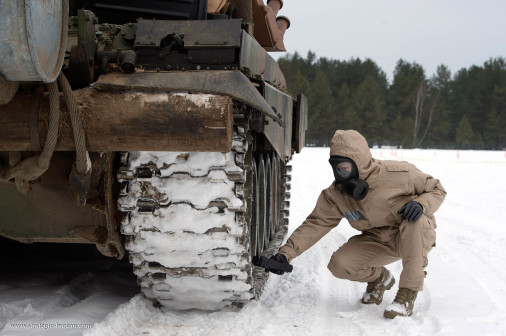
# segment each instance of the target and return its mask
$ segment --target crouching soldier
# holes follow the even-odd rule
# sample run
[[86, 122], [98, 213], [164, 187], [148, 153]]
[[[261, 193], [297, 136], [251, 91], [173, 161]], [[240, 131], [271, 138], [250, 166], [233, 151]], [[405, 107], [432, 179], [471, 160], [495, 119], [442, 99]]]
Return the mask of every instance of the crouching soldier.
[[388, 306], [383, 315], [388, 318], [411, 315], [418, 292], [422, 290], [428, 262], [427, 255], [434, 245], [436, 239], [434, 214], [444, 200], [446, 192], [439, 181], [417, 169], [414, 165], [406, 162], [373, 159], [366, 140], [361, 134], [353, 130], [338, 130], [332, 138], [329, 161], [334, 173], [335, 179], [331, 186], [321, 192], [314, 210], [301, 225], [295, 230], [286, 243], [272, 259], [283, 262], [290, 262], [313, 245], [338, 224], [345, 217], [352, 227], [362, 232], [352, 237], [333, 254], [328, 267], [334, 276], [338, 278], [367, 283], [366, 290], [360, 302], [366, 304], [381, 304], [385, 290], [391, 289], [395, 282], [393, 275], [384, 266], [401, 259], [402, 263], [398, 292], [392, 304]]

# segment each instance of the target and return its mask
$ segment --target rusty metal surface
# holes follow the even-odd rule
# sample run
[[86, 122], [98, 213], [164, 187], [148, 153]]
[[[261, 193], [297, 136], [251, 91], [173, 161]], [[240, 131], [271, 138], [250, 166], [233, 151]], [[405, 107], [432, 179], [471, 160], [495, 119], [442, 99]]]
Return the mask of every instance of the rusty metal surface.
[[120, 224], [116, 221], [117, 207], [117, 193], [115, 196], [114, 191], [115, 180], [114, 173], [114, 153], [109, 153], [103, 156], [106, 161], [106, 166], [107, 168], [103, 175], [103, 184], [104, 212], [106, 219], [106, 227], [107, 237], [105, 242], [97, 242], [97, 248], [104, 255], [121, 259], [124, 257], [125, 252], [120, 234]]
[[208, 48], [212, 46], [214, 48], [239, 48], [241, 40], [241, 20], [237, 19], [221, 20], [212, 21], [202, 20], [192, 21], [138, 20], [136, 38], [134, 44], [135, 48], [148, 47], [160, 47], [161, 40], [169, 34], [173, 33], [177, 35], [184, 34], [184, 44], [185, 48]]
[[279, 11], [283, 6], [283, 2], [280, 0], [267, 0], [267, 7], [268, 5], [271, 9], [272, 8], [274, 14], [276, 17]]
[[78, 235], [93, 243], [100, 244], [104, 244], [107, 240], [107, 230], [105, 227], [101, 226], [77, 226], [75, 227], [74, 228], [74, 232]]
[[252, 12], [254, 24], [254, 37], [260, 44], [264, 48], [268, 51], [286, 51], [283, 40], [284, 32], [280, 31], [276, 22], [276, 17], [277, 11], [275, 11], [273, 7], [265, 5], [263, 0], [253, 0]]
[[230, 150], [232, 142], [232, 115], [233, 105], [231, 99], [227, 97], [210, 95], [200, 96], [185, 94], [172, 94], [165, 92], [147, 92], [134, 90], [123, 92], [111, 92], [107, 93], [92, 89], [85, 89], [74, 92], [79, 105], [79, 110], [84, 120], [85, 130], [89, 151], [116, 151], [148, 150], [173, 151], [177, 150], [186, 151], [217, 151], [226, 152]]
[[[78, 12], [77, 20], [73, 19], [73, 25], [69, 29], [69, 34], [70, 38], [67, 47], [69, 53], [66, 60], [67, 64], [64, 72], [71, 85], [76, 88], [87, 86], [95, 80], [95, 40], [96, 36], [95, 31], [95, 23], [96, 17], [89, 11], [80, 9]], [[77, 41], [74, 40], [77, 33]], [[74, 28], [77, 24], [77, 30]]]
[[[40, 180], [32, 185], [32, 191], [26, 194], [20, 194], [16, 189], [13, 183], [0, 183], [0, 235], [23, 242], [56, 242], [79, 243], [94, 243], [99, 251], [104, 255], [121, 259], [125, 255], [116, 215], [117, 211], [115, 199], [116, 187], [114, 176], [114, 153], [100, 154], [92, 152], [93, 174], [91, 180], [92, 187], [88, 194], [90, 199], [87, 206], [76, 206], [68, 180], [68, 175], [73, 163], [73, 153], [63, 152], [55, 155], [48, 171], [41, 176]], [[6, 164], [6, 152], [0, 152], [0, 163]]]
[[19, 82], [14, 82], [6, 81], [0, 74], [0, 105], [3, 105], [9, 103], [15, 95], [17, 91], [19, 86]]
[[[89, 241], [74, 233], [74, 226], [106, 226], [106, 219], [104, 214], [90, 207], [80, 207], [75, 204], [73, 193], [68, 184], [68, 176], [73, 160], [73, 153], [55, 153], [49, 169], [36, 184], [32, 184], [32, 190], [26, 194], [20, 194], [13, 183], [0, 183], [0, 235], [24, 242], [58, 242], [89, 243]], [[0, 158], [2, 164], [8, 164], [8, 153], [2, 152]], [[96, 180], [100, 180], [97, 175]]]
[[[30, 102], [29, 98], [33, 96], [23, 95], [15, 98], [8, 104], [0, 106], [0, 144], [1, 150], [10, 151], [21, 151], [30, 150], [30, 112]], [[40, 142], [37, 147], [40, 149]]]
[[[88, 151], [133, 151], [137, 150], [166, 151], [176, 150], [189, 151], [211, 151], [226, 152], [230, 150], [232, 142], [232, 117], [233, 103], [229, 97], [205, 95], [172, 94], [165, 92], [153, 92], [138, 90], [104, 92], [91, 88], [74, 91], [83, 121]], [[33, 142], [34, 126], [31, 122], [30, 109], [32, 95], [16, 97], [10, 104], [2, 106], [4, 113], [0, 113], [0, 151], [22, 151], [31, 150], [43, 143], [46, 136], [49, 105], [47, 97], [42, 97], [39, 108], [37, 133], [41, 140]], [[61, 125], [56, 151], [75, 150], [70, 120], [66, 106], [61, 103], [62, 112]]]
[[264, 79], [266, 81], [271, 82], [273, 78], [269, 78], [265, 73], [265, 67], [266, 57], [268, 57], [267, 53], [258, 43], [255, 39], [244, 31], [242, 34], [241, 50], [240, 59], [240, 66], [241, 70], [247, 74], [252, 77]]
[[[39, 129], [39, 112], [41, 105], [41, 100], [43, 95], [44, 89], [43, 87], [38, 87], [30, 97], [29, 114], [29, 122], [28, 126], [29, 128], [30, 140], [31, 146], [27, 149], [35, 151], [42, 151], [42, 144], [45, 142], [41, 142], [38, 129]], [[18, 113], [22, 111], [18, 111]]]
[[261, 79], [272, 85], [277, 87], [282, 90], [286, 90], [286, 81], [277, 63], [272, 56], [268, 55], [265, 49], [261, 47], [259, 43], [248, 34], [244, 32], [242, 34], [242, 42], [240, 58], [240, 66], [241, 70], [251, 77]]
[[0, 28], [0, 73], [8, 81], [38, 81], [51, 82], [55, 80], [59, 73], [64, 59], [67, 35], [68, 15], [68, 0], [53, 0], [49, 1], [27, 0], [23, 1], [13, 0], [1, 0]]
[[235, 17], [240, 18], [247, 24], [252, 22], [252, 1], [250, 0], [236, 0], [234, 5], [235, 7]]
[[215, 14], [222, 13], [227, 9], [228, 5], [229, 4], [225, 1], [221, 0], [209, 0], [208, 3], [208, 5], [207, 12]]

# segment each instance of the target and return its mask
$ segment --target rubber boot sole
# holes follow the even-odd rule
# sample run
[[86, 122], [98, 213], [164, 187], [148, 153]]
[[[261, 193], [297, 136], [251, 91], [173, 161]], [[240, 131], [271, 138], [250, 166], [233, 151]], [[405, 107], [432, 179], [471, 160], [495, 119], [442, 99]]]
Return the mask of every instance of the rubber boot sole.
[[407, 314], [406, 315], [395, 311], [386, 311], [385, 309], [384, 313], [384, 317], [389, 319], [393, 319], [398, 316], [404, 317], [408, 317], [412, 315], [412, 311]]
[[[406, 310], [406, 314], [399, 312], [395, 310], [385, 310], [384, 313], [384, 317], [387, 318], [392, 319], [398, 316], [404, 317], [408, 317], [412, 315], [415, 299], [416, 301], [417, 293], [419, 292], [415, 292], [414, 296], [412, 297], [408, 303], [408, 305], [405, 310]], [[397, 302], [394, 300], [393, 304], [398, 303], [396, 304], [402, 305], [401, 303]]]

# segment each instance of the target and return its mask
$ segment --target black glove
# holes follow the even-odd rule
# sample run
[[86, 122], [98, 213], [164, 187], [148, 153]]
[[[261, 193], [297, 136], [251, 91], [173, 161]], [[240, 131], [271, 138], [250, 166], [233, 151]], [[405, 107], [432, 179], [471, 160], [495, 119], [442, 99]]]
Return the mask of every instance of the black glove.
[[407, 203], [397, 212], [402, 215], [404, 219], [408, 220], [408, 222], [412, 222], [418, 220], [423, 213], [423, 209], [422, 205], [418, 202], [414, 201], [411, 201]]
[[[282, 254], [281, 253], [277, 253], [277, 254], [271, 257], [270, 259], [274, 260], [279, 262], [288, 264], [287, 258]], [[285, 273], [285, 271], [281, 270], [266, 269], [266, 271], [268, 271], [278, 275], [281, 275]]]

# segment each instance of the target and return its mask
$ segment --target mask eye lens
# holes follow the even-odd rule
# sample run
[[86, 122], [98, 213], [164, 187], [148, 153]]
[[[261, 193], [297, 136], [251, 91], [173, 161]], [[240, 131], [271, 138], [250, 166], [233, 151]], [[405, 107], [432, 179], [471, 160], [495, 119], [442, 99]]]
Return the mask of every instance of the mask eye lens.
[[351, 159], [344, 157], [340, 157], [330, 156], [329, 163], [331, 164], [336, 181], [348, 181], [354, 177], [358, 177], [357, 170], [355, 164]]
[[336, 171], [338, 175], [344, 178], [348, 178], [351, 175], [352, 171], [352, 164], [349, 162], [341, 162], [336, 165]]

